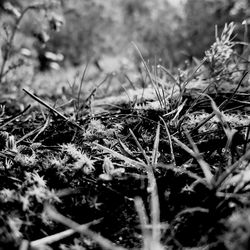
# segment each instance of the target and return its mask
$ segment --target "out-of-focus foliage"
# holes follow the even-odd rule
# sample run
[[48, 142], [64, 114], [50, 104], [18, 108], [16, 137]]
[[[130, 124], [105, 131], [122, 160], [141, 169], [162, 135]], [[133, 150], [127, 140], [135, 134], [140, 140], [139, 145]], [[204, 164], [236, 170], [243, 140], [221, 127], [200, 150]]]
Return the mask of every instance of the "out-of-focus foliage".
[[61, 23], [60, 19], [56, 18], [55, 12], [60, 6], [58, 0], [48, 1], [49, 0], [37, 1], [29, 1], [3, 1], [0, 5], [0, 24], [2, 28], [0, 35], [1, 56], [0, 61], [0, 84], [7, 86], [9, 85], [6, 84], [11, 78], [12, 86], [18, 87], [22, 81], [26, 82], [32, 79], [33, 74], [37, 64], [36, 62], [40, 55], [40, 50], [46, 46], [46, 42], [48, 41], [50, 36], [49, 32], [58, 27]]
[[163, 63], [167, 63], [171, 62], [175, 63], [178, 61], [180, 53], [177, 49], [180, 45], [181, 40], [181, 35], [178, 31], [178, 28], [183, 21], [183, 15], [182, 10], [171, 5], [168, 1], [162, 0], [155, 0], [157, 1], [147, 0], [143, 1], [137, 0], [127, 0], [122, 3], [124, 18], [124, 22], [131, 40], [137, 42], [145, 57], [152, 59], [157, 58], [163, 60]]
[[208, 49], [215, 39], [215, 26], [216, 24], [219, 33], [221, 33], [225, 23], [229, 23], [232, 21], [236, 23], [236, 40], [243, 40], [244, 32], [244, 27], [242, 24], [243, 20], [250, 16], [250, 12], [248, 0], [202, 0], [204, 1], [196, 0], [187, 0], [185, 7], [185, 22], [181, 27], [179, 31], [184, 34], [183, 45], [188, 55], [191, 56], [202, 57], [205, 49]]
[[198, 57], [204, 57], [204, 51], [215, 41], [214, 29], [216, 24], [218, 27], [218, 33], [222, 31], [224, 24], [232, 21], [236, 22], [236, 32], [239, 33], [237, 39], [243, 40], [244, 32], [244, 26], [240, 23], [249, 16], [248, 0], [187, 0], [181, 5], [172, 5], [171, 2], [163, 0], [146, 0], [142, 1], [138, 0], [109, 0], [105, 1], [95, 0], [82, 1], [78, 0], [70, 1], [63, 1], [63, 7], [66, 24], [62, 31], [54, 36], [49, 44], [53, 48], [65, 53], [67, 58], [74, 63], [80, 63], [84, 60], [91, 58], [97, 58], [107, 53], [113, 53], [117, 54], [122, 53], [128, 48], [131, 41], [135, 42], [141, 50], [146, 59], [150, 59], [154, 64], [155, 58], [162, 60], [165, 65], [176, 65], [193, 56]]
[[120, 43], [125, 41], [122, 35], [122, 25], [121, 10], [119, 7], [121, 1], [113, 0], [104, 1], [96, 0], [89, 1], [75, 0], [73, 1], [63, 1], [62, 9], [66, 23], [62, 31], [54, 35], [48, 45], [52, 49], [62, 51], [68, 60], [69, 60], [74, 64], [80, 64], [84, 59], [85, 61], [99, 56], [104, 53], [117, 52]]
[[[200, 58], [204, 56], [204, 52], [215, 40], [214, 30], [216, 24], [218, 27], [218, 33], [220, 34], [226, 22], [234, 21], [236, 24], [237, 39], [242, 41], [244, 36], [244, 27], [241, 22], [250, 16], [249, 4], [249, 0], [184, 0], [178, 5], [172, 1], [162, 0], [108, 0], [104, 1], [98, 0], [58, 0], [58, 8], [53, 9], [53, 13], [59, 15], [64, 19], [65, 23], [61, 30], [57, 32], [49, 32], [50, 39], [46, 44], [46, 49], [64, 54], [66, 62], [75, 65], [83, 63], [90, 60], [94, 61], [108, 54], [112, 56], [124, 54], [129, 55], [133, 54], [134, 58], [138, 58], [134, 48], [129, 44], [132, 40], [137, 44], [146, 59], [150, 59], [152, 63], [161, 59], [163, 65], [169, 66], [174, 65], [178, 65], [189, 59], [193, 56]], [[16, 48], [27, 47], [30, 49], [39, 50], [34, 34], [43, 30], [48, 30], [44, 20], [52, 16], [50, 8], [46, 11], [36, 12], [29, 12], [22, 22], [21, 27], [16, 40], [15, 44]], [[10, 2], [19, 9], [22, 9], [35, 1], [22, 0], [10, 1], [5, 0], [0, 3], [1, 18], [1, 23], [3, 23], [3, 7], [5, 2]], [[10, 16], [4, 15], [5, 20], [7, 19], [11, 20]]]

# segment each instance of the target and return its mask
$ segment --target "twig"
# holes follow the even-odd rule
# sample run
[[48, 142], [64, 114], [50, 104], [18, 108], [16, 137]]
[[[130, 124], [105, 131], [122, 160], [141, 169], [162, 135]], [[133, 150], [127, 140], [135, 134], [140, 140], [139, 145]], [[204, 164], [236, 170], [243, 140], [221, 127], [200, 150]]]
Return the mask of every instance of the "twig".
[[74, 126], [80, 129], [81, 130], [83, 130], [83, 128], [76, 123], [71, 121], [72, 120], [70, 120], [65, 116], [55, 109], [48, 104], [46, 103], [38, 97], [33, 94], [27, 90], [25, 89], [22, 90], [35, 100], [47, 108], [51, 111], [55, 113], [62, 118], [67, 122], [68, 122]]
[[39, 131], [35, 136], [32, 141], [32, 142], [36, 142], [35, 141], [40, 134], [44, 132], [47, 127], [49, 126], [50, 122], [50, 116], [48, 116], [48, 117], [45, 122], [45, 123], [41, 128], [40, 130], [39, 128]]
[[80, 225], [72, 220], [66, 217], [58, 212], [52, 207], [48, 205], [46, 208], [46, 211], [48, 215], [51, 219], [64, 225], [65, 225], [70, 228], [74, 231], [84, 235], [91, 238], [92, 239], [97, 243], [104, 249], [111, 250], [126, 250], [125, 248], [117, 246], [113, 243], [107, 239], [103, 237], [99, 234], [94, 232], [86, 227], [85, 228], [81, 228], [82, 230], [79, 229]]
[[42, 128], [41, 127], [37, 127], [39, 128], [36, 128], [28, 133], [27, 133], [17, 141], [16, 140], [16, 144], [18, 144], [26, 139], [31, 136], [38, 132], [40, 132], [38, 131]]
[[[41, 239], [30, 242], [30, 247], [32, 248], [36, 248], [40, 246], [51, 244], [61, 240], [74, 234], [75, 232], [76, 234], [76, 230], [72, 229], [68, 229], [68, 230], [63, 231], [59, 233], [42, 238]], [[94, 225], [100, 222], [102, 220], [100, 219], [96, 220], [93, 220], [95, 221], [86, 224], [80, 225], [77, 228], [78, 231], [82, 231], [86, 230], [89, 226], [94, 224]]]
[[30, 105], [28, 105], [25, 109], [16, 115], [11, 118], [2, 125], [0, 126], [0, 130], [7, 125], [22, 115], [32, 106]]

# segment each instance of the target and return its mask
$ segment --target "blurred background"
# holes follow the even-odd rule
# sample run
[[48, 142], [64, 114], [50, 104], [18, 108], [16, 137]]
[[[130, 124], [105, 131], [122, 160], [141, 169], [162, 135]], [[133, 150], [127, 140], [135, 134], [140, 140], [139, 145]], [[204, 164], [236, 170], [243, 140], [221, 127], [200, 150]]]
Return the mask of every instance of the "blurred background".
[[[46, 49], [56, 53], [61, 53], [64, 57], [64, 65], [78, 65], [90, 60], [94, 62], [106, 56], [127, 56], [136, 60], [138, 56], [130, 42], [134, 41], [140, 49], [146, 59], [161, 60], [164, 65], [169, 67], [179, 65], [193, 56], [200, 58], [204, 55], [204, 51], [212, 44], [215, 38], [214, 34], [215, 24], [221, 30], [226, 22], [234, 21], [237, 27], [235, 39], [242, 40], [244, 28], [242, 22], [250, 17], [249, 0], [131, 0], [61, 0], [56, 8], [52, 7], [46, 11], [31, 11], [26, 15], [21, 24], [15, 45], [17, 49], [23, 48], [38, 50], [37, 37], [45, 27], [45, 19], [52, 11], [62, 19], [63, 25], [59, 31], [48, 34], [50, 38], [46, 43]], [[20, 12], [28, 5], [36, 1], [26, 0], [1, 0], [1, 27], [15, 17], [8, 9], [8, 2]]]
[[[26, 61], [32, 59], [31, 66], [37, 72], [55, 69], [70, 69], [80, 67], [89, 63], [95, 72], [109, 72], [126, 67], [132, 67], [139, 70], [141, 64], [139, 56], [131, 41], [137, 45], [145, 59], [153, 64], [158, 63], [171, 70], [191, 63], [194, 58], [203, 59], [204, 53], [215, 40], [215, 25], [219, 35], [225, 24], [234, 21], [236, 25], [234, 40], [247, 42], [249, 38], [248, 31], [248, 24], [250, 24], [250, 0], [244, 0], [107, 0], [58, 0], [51, 1], [43, 0], [44, 8], [31, 9], [26, 12], [19, 25], [11, 49], [11, 56], [16, 62], [13, 67]], [[27, 0], [0, 0], [0, 21], [1, 31], [0, 42], [2, 55], [5, 50], [16, 22], [26, 7], [37, 3], [37, 1]], [[27, 75], [26, 69], [21, 69], [22, 77]], [[15, 80], [12, 74], [9, 79]], [[239, 44], [238, 51], [242, 49]]]

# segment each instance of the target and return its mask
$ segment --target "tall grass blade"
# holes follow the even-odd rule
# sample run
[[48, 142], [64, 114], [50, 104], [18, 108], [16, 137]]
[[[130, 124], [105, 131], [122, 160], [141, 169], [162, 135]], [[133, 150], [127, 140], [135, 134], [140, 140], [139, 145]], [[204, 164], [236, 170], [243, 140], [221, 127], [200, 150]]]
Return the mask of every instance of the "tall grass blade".
[[165, 107], [163, 105], [161, 96], [159, 90], [154, 81], [151, 75], [151, 73], [139, 49], [135, 43], [133, 41], [132, 43], [133, 45], [136, 49], [141, 59], [146, 70], [147, 74], [154, 89], [158, 100], [161, 107], [161, 108]]
[[174, 166], [176, 166], [176, 162], [173, 148], [173, 145], [170, 133], [167, 125], [165, 121], [161, 116], [160, 118], [162, 121], [164, 125], [165, 129], [167, 133], [168, 138], [170, 147], [171, 159], [174, 164]]
[[76, 108], [77, 112], [76, 117], [79, 117], [80, 107], [80, 98], [82, 87], [84, 81], [88, 66], [88, 61], [84, 69], [80, 82], [79, 91], [78, 89], [77, 104], [77, 110]]
[[156, 131], [156, 135], [155, 138], [154, 145], [152, 153], [152, 166], [156, 166], [158, 161], [159, 146], [160, 138], [160, 123], [159, 121], [157, 127]]

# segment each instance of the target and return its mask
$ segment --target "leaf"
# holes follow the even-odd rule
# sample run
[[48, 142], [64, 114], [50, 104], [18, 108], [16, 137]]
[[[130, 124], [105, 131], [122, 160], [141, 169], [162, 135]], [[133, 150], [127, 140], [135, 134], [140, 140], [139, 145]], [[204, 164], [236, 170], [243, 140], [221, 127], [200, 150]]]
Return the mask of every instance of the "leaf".
[[115, 169], [113, 164], [111, 160], [107, 157], [105, 157], [103, 163], [103, 165], [102, 165], [104, 173], [109, 174], [107, 175], [112, 175], [112, 171], [114, 171], [114, 169]]

